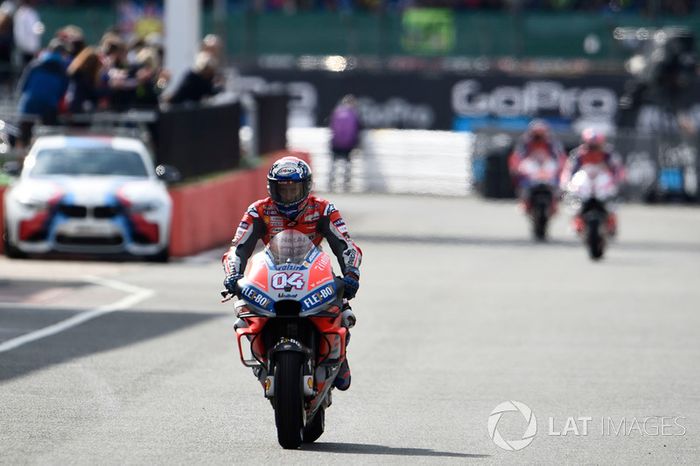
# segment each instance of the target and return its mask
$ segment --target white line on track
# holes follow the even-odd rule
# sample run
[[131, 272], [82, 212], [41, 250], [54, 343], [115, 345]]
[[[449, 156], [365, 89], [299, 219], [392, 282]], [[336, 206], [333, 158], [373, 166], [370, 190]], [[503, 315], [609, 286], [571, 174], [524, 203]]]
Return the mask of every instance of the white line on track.
[[152, 290], [139, 287], [118, 281], [94, 276], [86, 276], [82, 278], [87, 282], [97, 285], [111, 288], [128, 293], [129, 295], [113, 303], [97, 307], [97, 308], [78, 314], [52, 325], [9, 340], [0, 344], [0, 353], [8, 351], [37, 340], [59, 333], [88, 321], [109, 313], [130, 308], [140, 302], [153, 296], [155, 292]]

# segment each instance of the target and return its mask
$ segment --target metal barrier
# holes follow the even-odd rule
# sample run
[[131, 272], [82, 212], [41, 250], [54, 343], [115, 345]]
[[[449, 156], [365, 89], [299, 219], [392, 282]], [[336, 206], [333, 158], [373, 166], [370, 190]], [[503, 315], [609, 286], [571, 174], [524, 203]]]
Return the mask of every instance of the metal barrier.
[[[306, 151], [311, 154], [314, 172], [314, 187], [320, 191], [332, 191], [338, 189], [355, 192], [367, 192], [461, 196], [468, 195], [471, 190], [471, 178], [470, 160], [473, 138], [472, 134], [441, 131], [411, 130], [367, 130], [362, 132], [359, 147], [351, 155], [349, 184], [343, 185], [344, 173], [340, 172], [346, 167], [341, 162], [334, 168], [330, 153], [330, 131], [326, 128], [293, 128], [288, 131], [289, 148]], [[335, 183], [330, 184], [332, 168], [336, 169]]]

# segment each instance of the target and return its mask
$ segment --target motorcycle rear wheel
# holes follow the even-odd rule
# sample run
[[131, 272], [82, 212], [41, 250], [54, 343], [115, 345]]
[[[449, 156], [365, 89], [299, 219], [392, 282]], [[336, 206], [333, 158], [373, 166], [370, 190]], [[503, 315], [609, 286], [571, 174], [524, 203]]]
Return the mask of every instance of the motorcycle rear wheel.
[[312, 419], [303, 430], [303, 443], [309, 443], [313, 442], [319, 438], [323, 434], [325, 427], [325, 409], [321, 406]]
[[302, 375], [303, 355], [297, 352], [282, 352], [277, 355], [276, 360], [274, 393], [275, 401], [275, 419], [279, 444], [285, 449], [296, 449], [302, 444], [304, 423], [304, 405], [302, 385], [303, 379]]

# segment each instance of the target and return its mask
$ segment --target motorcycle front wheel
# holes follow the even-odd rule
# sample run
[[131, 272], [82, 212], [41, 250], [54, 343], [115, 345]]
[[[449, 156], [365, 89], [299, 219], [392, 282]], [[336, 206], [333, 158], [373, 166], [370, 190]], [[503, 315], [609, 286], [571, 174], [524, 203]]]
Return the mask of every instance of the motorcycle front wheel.
[[296, 449], [301, 445], [303, 437], [304, 419], [304, 403], [302, 385], [303, 379], [302, 375], [303, 355], [297, 352], [283, 352], [278, 354], [276, 358], [274, 395], [275, 399], [275, 419], [279, 444], [286, 449]]
[[604, 251], [604, 240], [600, 233], [599, 222], [596, 218], [596, 220], [589, 220], [587, 227], [587, 244], [589, 255], [592, 260], [599, 260], [602, 258]]
[[325, 427], [325, 409], [321, 406], [316, 413], [313, 418], [303, 430], [303, 443], [309, 443], [313, 442], [319, 438], [323, 434]]
[[540, 241], [544, 241], [546, 238], [546, 234], [548, 221], [548, 217], [547, 213], [549, 206], [539, 203], [534, 206], [534, 210], [532, 219], [533, 225], [533, 234], [536, 240]]

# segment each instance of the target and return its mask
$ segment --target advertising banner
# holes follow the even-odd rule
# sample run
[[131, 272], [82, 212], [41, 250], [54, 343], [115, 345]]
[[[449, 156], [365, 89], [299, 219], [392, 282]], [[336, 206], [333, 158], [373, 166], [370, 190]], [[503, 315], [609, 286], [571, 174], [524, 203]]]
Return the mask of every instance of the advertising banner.
[[[325, 126], [332, 109], [343, 96], [351, 93], [357, 97], [362, 122], [365, 128], [433, 129], [448, 130], [472, 130], [489, 127], [520, 130], [534, 117], [546, 118], [556, 128], [576, 131], [585, 126], [613, 127], [617, 116], [618, 103], [628, 78], [617, 75], [582, 75], [551, 78], [519, 76], [497, 73], [486, 75], [467, 75], [440, 71], [433, 72], [407, 73], [380, 71], [347, 71], [343, 72], [263, 69], [247, 70], [236, 82], [242, 91], [284, 87], [291, 97], [289, 107], [290, 127]], [[677, 132], [676, 114], [654, 105], [642, 105], [634, 119], [637, 129], [670, 133]], [[689, 117], [700, 127], [700, 90], [694, 90], [687, 96]]]

